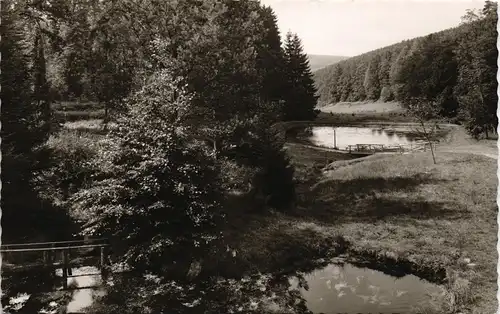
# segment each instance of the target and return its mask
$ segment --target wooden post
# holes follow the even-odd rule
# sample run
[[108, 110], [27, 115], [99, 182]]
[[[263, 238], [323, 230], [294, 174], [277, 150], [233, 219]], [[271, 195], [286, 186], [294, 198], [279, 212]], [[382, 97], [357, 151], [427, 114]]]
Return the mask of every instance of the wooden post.
[[336, 142], [336, 130], [334, 127], [334, 149], [337, 149]]
[[66, 269], [68, 276], [72, 276], [72, 270], [70, 260], [70, 250], [68, 249], [69, 250], [65, 250], [66, 258]]
[[63, 258], [62, 267], [63, 287], [63, 289], [67, 289], [67, 255], [65, 249], [62, 253], [62, 260]]
[[106, 249], [105, 247], [101, 247], [100, 250], [101, 255], [100, 257], [101, 277], [104, 279], [108, 278], [107, 277], [107, 262], [107, 254]]
[[[51, 250], [50, 253], [50, 257], [51, 263], [55, 263], [56, 261], [56, 251], [54, 250]], [[55, 243], [51, 244], [51, 246], [53, 249], [55, 248], [55, 244], [53, 244]]]

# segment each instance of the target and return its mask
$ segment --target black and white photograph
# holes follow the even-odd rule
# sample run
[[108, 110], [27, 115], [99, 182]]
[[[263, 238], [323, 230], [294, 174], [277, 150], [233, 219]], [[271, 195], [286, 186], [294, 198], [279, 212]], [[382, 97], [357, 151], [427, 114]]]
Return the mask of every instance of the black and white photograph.
[[0, 0], [1, 243], [1, 314], [500, 314], [498, 286], [498, 180], [498, 2], [484, 0]]

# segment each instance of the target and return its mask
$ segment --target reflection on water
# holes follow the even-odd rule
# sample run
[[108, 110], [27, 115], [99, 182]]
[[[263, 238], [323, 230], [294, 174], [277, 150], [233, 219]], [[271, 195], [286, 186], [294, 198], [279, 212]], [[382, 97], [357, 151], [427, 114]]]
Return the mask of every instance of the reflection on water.
[[309, 136], [306, 137], [315, 145], [330, 147], [334, 147], [334, 130], [335, 128], [336, 144], [339, 149], [347, 149], [347, 145], [362, 144], [382, 144], [388, 147], [402, 145], [407, 145], [422, 142], [414, 138], [409, 132], [396, 132], [393, 130], [389, 130], [377, 128], [357, 127], [313, 127]]
[[[431, 295], [439, 295], [443, 293], [442, 288], [422, 280], [417, 277], [410, 275], [397, 279], [381, 272], [364, 268], [358, 268], [348, 264], [342, 266], [331, 264], [326, 267], [315, 271], [305, 276], [309, 290], [301, 289], [302, 296], [306, 299], [308, 309], [315, 313], [335, 314], [340, 313], [409, 313], [415, 308], [429, 303]], [[292, 287], [297, 287], [299, 281], [293, 277], [291, 281]]]
[[[411, 313], [413, 308], [427, 304], [432, 300], [430, 294], [440, 294], [444, 291], [437, 286], [410, 275], [398, 279], [374, 270], [358, 268], [348, 264], [341, 265], [331, 264], [303, 276], [301, 272], [291, 277], [286, 275], [261, 274], [240, 279], [232, 279], [214, 278], [181, 285], [166, 281], [160, 284], [146, 276], [142, 277], [122, 275], [112, 280], [117, 284], [103, 286], [96, 267], [84, 267], [73, 269], [73, 276], [68, 278], [69, 298], [64, 302], [51, 302], [45, 305], [42, 310], [29, 310], [25, 313], [55, 314], [60, 312], [62, 304], [67, 313], [101, 313], [103, 309], [113, 309], [119, 303], [121, 313], [130, 314], [139, 312], [140, 308], [135, 308], [131, 305], [143, 304], [143, 291], [155, 291], [161, 286], [164, 291], [159, 303], [156, 294], [154, 304], [161, 307], [154, 312], [181, 313], [229, 313], [233, 312], [258, 313], [270, 312], [289, 313], [305, 313], [305, 308], [314, 313], [334, 314], [343, 313]], [[30, 299], [28, 295], [19, 295], [17, 299], [11, 301], [11, 310], [21, 307]], [[88, 306], [96, 307], [89, 312]], [[308, 289], [304, 289], [304, 282]], [[104, 295], [104, 299], [97, 298]]]
[[88, 307], [92, 304], [96, 297], [104, 295], [104, 290], [100, 287], [102, 283], [99, 270], [95, 267], [81, 267], [79, 268], [73, 268], [72, 277], [68, 277], [68, 288], [75, 289], [71, 300], [66, 307], [67, 312], [72, 313], [85, 313], [84, 309]]

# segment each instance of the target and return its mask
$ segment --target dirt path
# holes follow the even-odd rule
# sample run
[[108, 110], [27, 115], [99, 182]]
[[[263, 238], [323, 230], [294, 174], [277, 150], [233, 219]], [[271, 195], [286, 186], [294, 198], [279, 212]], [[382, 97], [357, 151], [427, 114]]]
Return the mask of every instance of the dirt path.
[[438, 152], [471, 153], [472, 154], [481, 155], [489, 157], [489, 158], [498, 159], [498, 148], [496, 140], [476, 140], [472, 138], [467, 134], [463, 128], [459, 126], [455, 126], [450, 133], [449, 137], [446, 142], [438, 146], [437, 151]]

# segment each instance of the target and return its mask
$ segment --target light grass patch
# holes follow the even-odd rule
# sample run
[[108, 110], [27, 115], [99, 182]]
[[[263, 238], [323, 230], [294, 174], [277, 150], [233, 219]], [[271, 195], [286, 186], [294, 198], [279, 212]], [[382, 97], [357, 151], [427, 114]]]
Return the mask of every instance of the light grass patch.
[[103, 120], [101, 119], [92, 119], [90, 120], [79, 120], [75, 121], [67, 122], [64, 123], [64, 128], [69, 129], [102, 129], [103, 127]]

